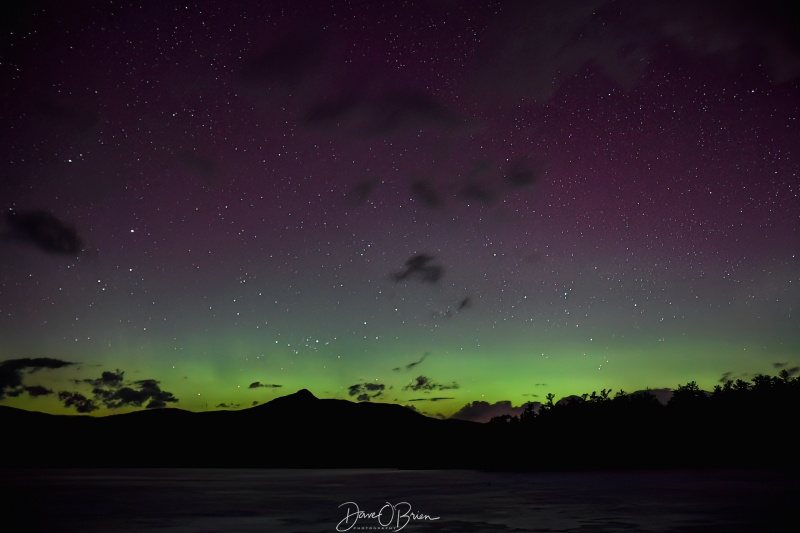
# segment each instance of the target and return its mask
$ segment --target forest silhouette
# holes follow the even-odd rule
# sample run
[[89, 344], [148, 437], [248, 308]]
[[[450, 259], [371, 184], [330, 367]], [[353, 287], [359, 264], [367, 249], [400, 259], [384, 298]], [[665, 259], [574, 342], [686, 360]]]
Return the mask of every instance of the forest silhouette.
[[664, 405], [648, 390], [630, 394], [620, 390], [614, 394], [608, 389], [554, 401], [554, 395], [548, 394], [542, 406], [529, 404], [520, 416], [505, 415], [492, 418], [490, 424], [501, 431], [502, 440], [536, 443], [541, 452], [535, 456], [525, 455], [506, 463], [506, 468], [536, 469], [545, 468], [624, 468], [737, 467], [750, 466], [795, 467], [796, 434], [794, 429], [800, 401], [800, 379], [783, 370], [778, 376], [756, 375], [751, 381], [729, 380], [708, 392], [700, 389], [695, 380], [678, 386]]
[[706, 393], [693, 381], [677, 387], [666, 405], [648, 391], [629, 394], [608, 389], [560, 399], [549, 393], [544, 404], [530, 404], [520, 416], [499, 416], [486, 423], [427, 417], [401, 405], [317, 398], [305, 389], [258, 406], [236, 411], [191, 412], [173, 408], [150, 409], [111, 416], [53, 415], [0, 406], [0, 423], [5, 435], [4, 467], [102, 467], [385, 468], [460, 468], [515, 471], [558, 470], [714, 468], [796, 468], [796, 414], [800, 405], [800, 379], [783, 370], [778, 376], [757, 375], [750, 380], [729, 381]]

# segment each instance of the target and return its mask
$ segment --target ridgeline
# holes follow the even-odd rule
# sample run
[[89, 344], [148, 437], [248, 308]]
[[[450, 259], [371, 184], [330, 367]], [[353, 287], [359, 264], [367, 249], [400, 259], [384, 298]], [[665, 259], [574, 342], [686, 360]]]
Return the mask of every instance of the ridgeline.
[[103, 417], [52, 415], [0, 406], [0, 425], [4, 430], [4, 467], [215, 467], [238, 468], [456, 468], [517, 471], [552, 470], [696, 468], [795, 468], [797, 412], [800, 407], [800, 380], [783, 371], [778, 377], [759, 375], [750, 382], [729, 382], [710, 392], [701, 391], [693, 381], [676, 389], [666, 406], [647, 392], [632, 394], [604, 390], [555, 402], [551, 394], [539, 409], [530, 408], [519, 417], [503, 416], [486, 423], [429, 418], [399, 405], [317, 398], [305, 389], [262, 405], [238, 411], [191, 412], [173, 408], [153, 409]]

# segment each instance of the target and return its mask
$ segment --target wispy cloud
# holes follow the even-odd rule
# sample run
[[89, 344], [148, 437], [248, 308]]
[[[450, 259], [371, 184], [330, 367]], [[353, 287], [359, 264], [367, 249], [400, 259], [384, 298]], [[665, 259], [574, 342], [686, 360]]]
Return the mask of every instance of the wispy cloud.
[[73, 365], [77, 363], [50, 358], [22, 358], [4, 361], [0, 363], [0, 400], [7, 396], [16, 397], [22, 394], [26, 393], [33, 397], [45, 395], [52, 393], [50, 390], [38, 385], [30, 386], [23, 385], [23, 374], [32, 374], [43, 369], [56, 369]]
[[381, 397], [386, 387], [384, 384], [368, 382], [363, 382], [352, 385], [348, 387], [348, 393], [351, 397], [355, 396], [358, 401], [369, 401]]
[[418, 365], [422, 363], [431, 352], [425, 352], [419, 360], [412, 362], [408, 364], [403, 367], [397, 367], [392, 369], [393, 371], [398, 372], [402, 370], [409, 371], [413, 369]]
[[172, 393], [161, 389], [160, 381], [153, 379], [147, 379], [128, 381], [124, 380], [124, 371], [118, 369], [114, 371], [104, 371], [99, 378], [79, 380], [76, 383], [85, 383], [91, 385], [91, 398], [79, 392], [69, 391], [59, 391], [59, 398], [66, 407], [75, 407], [78, 412], [85, 413], [91, 412], [103, 407], [114, 409], [125, 407], [143, 407], [150, 409], [166, 407], [168, 403], [176, 403], [180, 401]]
[[281, 388], [284, 386], [279, 384], [262, 383], [257, 381], [252, 383], [248, 386], [249, 389], [264, 388]]
[[494, 417], [506, 415], [515, 416], [520, 416], [530, 404], [535, 410], [542, 404], [539, 402], [527, 402], [517, 407], [513, 406], [512, 402], [505, 400], [493, 403], [489, 403], [485, 401], [475, 401], [467, 404], [450, 417], [456, 419], [474, 421], [483, 423], [488, 422]]
[[420, 375], [410, 383], [403, 387], [403, 390], [420, 391], [448, 390], [453, 389], [458, 389], [459, 387], [458, 383], [454, 382], [447, 384], [443, 384], [436, 382], [425, 376]]

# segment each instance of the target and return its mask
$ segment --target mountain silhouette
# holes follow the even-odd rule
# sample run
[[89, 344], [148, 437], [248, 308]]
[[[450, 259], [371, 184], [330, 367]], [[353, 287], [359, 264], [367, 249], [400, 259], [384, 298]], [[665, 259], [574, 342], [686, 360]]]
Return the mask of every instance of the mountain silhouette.
[[430, 418], [400, 405], [317, 398], [307, 389], [253, 407], [236, 411], [192, 412], [174, 408], [152, 409], [99, 417], [84, 415], [51, 415], [0, 406], [0, 425], [8, 436], [5, 463], [12, 466], [135, 467], [181, 466], [186, 467], [388, 467], [422, 468], [467, 465], [452, 452], [463, 442], [482, 438], [489, 426], [473, 422]]
[[147, 409], [124, 414], [97, 417], [86, 415], [53, 415], [0, 406], [0, 427], [3, 431], [3, 467], [173, 467], [270, 468], [455, 468], [501, 470], [553, 470], [764, 467], [794, 468], [794, 425], [788, 422], [800, 409], [800, 380], [783, 371], [779, 377], [756, 376], [750, 384], [740, 380], [716, 387], [713, 393], [705, 393], [693, 381], [676, 389], [666, 406], [650, 394], [612, 394], [609, 388], [556, 402], [550, 393], [537, 410], [527, 408], [519, 417], [504, 415], [484, 424], [462, 420], [430, 418], [402, 405], [318, 398], [306, 389], [248, 409], [195, 412], [173, 408]]

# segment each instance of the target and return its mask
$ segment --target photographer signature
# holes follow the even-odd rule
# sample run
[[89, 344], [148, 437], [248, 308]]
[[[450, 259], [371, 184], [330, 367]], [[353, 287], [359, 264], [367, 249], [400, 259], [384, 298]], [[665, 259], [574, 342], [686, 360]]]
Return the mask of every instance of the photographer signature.
[[[387, 503], [381, 507], [379, 511], [366, 512], [361, 510], [356, 502], [346, 502], [338, 506], [345, 509], [345, 517], [336, 525], [336, 531], [341, 532], [346, 532], [353, 528], [359, 520], [376, 520], [377, 524], [376, 529], [387, 530], [400, 531], [412, 520], [432, 521], [439, 520], [440, 517], [432, 517], [426, 514], [412, 512], [411, 505], [407, 502], [402, 502], [395, 504]], [[359, 527], [358, 530], [368, 529], [370, 528]]]

